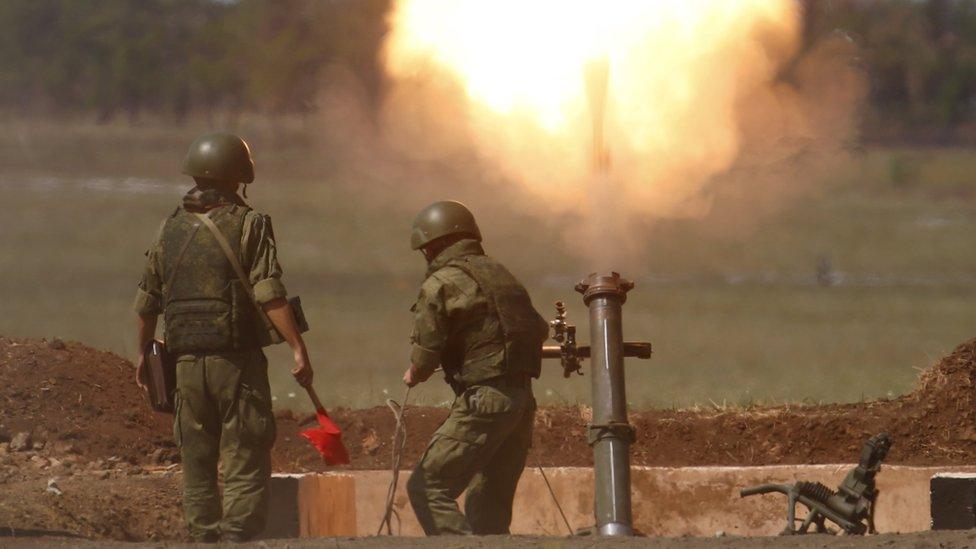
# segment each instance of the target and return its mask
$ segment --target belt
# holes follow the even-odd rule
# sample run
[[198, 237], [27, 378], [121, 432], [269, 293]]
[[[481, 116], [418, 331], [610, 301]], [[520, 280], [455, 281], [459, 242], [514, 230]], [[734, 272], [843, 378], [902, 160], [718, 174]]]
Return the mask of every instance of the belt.
[[471, 386], [483, 385], [495, 387], [523, 388], [527, 389], [531, 388], [532, 375], [527, 374], [514, 374], [510, 375], [505, 375], [474, 383], [471, 384]]

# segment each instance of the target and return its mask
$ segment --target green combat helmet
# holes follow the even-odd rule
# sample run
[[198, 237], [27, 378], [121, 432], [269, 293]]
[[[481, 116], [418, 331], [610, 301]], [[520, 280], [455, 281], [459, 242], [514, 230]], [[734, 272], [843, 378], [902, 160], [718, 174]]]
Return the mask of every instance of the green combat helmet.
[[183, 173], [190, 176], [229, 182], [248, 184], [254, 181], [254, 165], [247, 143], [241, 138], [235, 135], [227, 133], [211, 133], [203, 135], [194, 141], [190, 147], [183, 165]]
[[414, 220], [411, 237], [411, 243], [412, 249], [417, 250], [437, 239], [448, 235], [461, 234], [468, 235], [480, 242], [482, 238], [480, 230], [471, 211], [458, 201], [440, 201], [425, 207]]

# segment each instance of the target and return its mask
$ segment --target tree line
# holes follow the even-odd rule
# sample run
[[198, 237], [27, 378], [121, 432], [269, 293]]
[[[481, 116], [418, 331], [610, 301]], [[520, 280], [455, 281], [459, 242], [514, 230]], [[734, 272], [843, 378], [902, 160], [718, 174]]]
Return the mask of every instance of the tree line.
[[271, 113], [307, 112], [313, 108], [322, 69], [332, 62], [342, 62], [353, 70], [372, 93], [378, 93], [381, 79], [376, 57], [384, 31], [388, 0], [16, 0], [5, 0], [0, 3], [0, 107], [28, 113], [92, 113], [101, 121], [150, 113], [166, 115], [179, 120], [197, 111], [257, 111]]
[[860, 61], [869, 79], [869, 109], [863, 124], [868, 138], [930, 141], [951, 140], [958, 137], [973, 141], [976, 118], [976, 2], [969, 0], [804, 0], [804, 40], [808, 47], [827, 33], [842, 33], [859, 47]]
[[[0, 3], [0, 109], [28, 114], [91, 114], [100, 121], [151, 114], [181, 119], [200, 112], [259, 112], [273, 115], [314, 112], [323, 70], [332, 63], [341, 63], [356, 75], [374, 103], [383, 96], [384, 82], [378, 56], [387, 27], [386, 15], [393, 0], [5, 0]], [[804, 43], [810, 48], [826, 34], [842, 33], [856, 44], [870, 81], [870, 111], [864, 120], [868, 133], [903, 135], [915, 132], [949, 137], [976, 124], [976, 0], [799, 0], [804, 11]]]

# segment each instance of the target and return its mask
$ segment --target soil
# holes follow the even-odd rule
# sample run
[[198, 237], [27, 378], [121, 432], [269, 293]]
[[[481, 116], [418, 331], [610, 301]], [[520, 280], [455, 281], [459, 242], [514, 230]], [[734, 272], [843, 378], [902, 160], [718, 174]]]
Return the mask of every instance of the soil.
[[[899, 547], [910, 547], [914, 549], [961, 549], [976, 546], [976, 533], [969, 530], [930, 532], [911, 534], [887, 534], [868, 536], [836, 536], [814, 535], [792, 537], [748, 538], [725, 537], [719, 538], [616, 538], [612, 539], [583, 537], [568, 538], [516, 536], [452, 537], [429, 538], [387, 537], [266, 540], [244, 544], [243, 547], [279, 548], [288, 549], [318, 548], [325, 545], [339, 549], [437, 549], [448, 547], [455, 549], [592, 549], [596, 547], [615, 549], [634, 549], [652, 547], [668, 549], [760, 549], [791, 547], [802, 549], [869, 549]], [[50, 536], [38, 536], [32, 532], [21, 532], [21, 537], [4, 539], [0, 536], [0, 545], [33, 549], [45, 547], [67, 548], [82, 547], [105, 547], [118, 549], [184, 547], [182, 543], [134, 543], [87, 542], [72, 538], [61, 538]]]
[[[185, 534], [180, 518], [178, 453], [171, 440], [171, 417], [152, 412], [133, 383], [133, 365], [121, 357], [74, 342], [0, 339], [0, 545], [13, 534], [36, 536], [55, 544], [58, 533], [94, 539], [139, 540], [181, 540]], [[861, 443], [871, 434], [888, 431], [895, 443], [885, 463], [920, 465], [971, 464], [976, 448], [976, 342], [966, 342], [921, 375], [916, 390], [899, 398], [841, 405], [789, 406], [694, 410], [651, 410], [632, 413], [630, 419], [639, 436], [632, 450], [634, 465], [664, 466], [847, 463], [856, 461]], [[585, 441], [590, 410], [583, 406], [539, 409], [530, 465], [557, 466], [590, 466], [592, 454]], [[336, 409], [330, 413], [341, 427], [355, 469], [388, 468], [395, 420], [387, 407], [359, 410]], [[276, 471], [329, 470], [299, 433], [305, 419], [285, 410], [278, 414], [279, 438], [272, 455]], [[430, 436], [447, 415], [446, 409], [409, 407], [406, 416], [408, 432], [403, 468], [411, 468]], [[914, 541], [921, 546], [966, 546], [973, 538], [922, 537]], [[754, 543], [703, 540], [702, 544], [735, 547]], [[48, 480], [54, 478], [59, 497], [46, 489]], [[853, 540], [850, 546], [877, 546]]]
[[[862, 442], [875, 433], [888, 432], [895, 443], [885, 463], [912, 465], [970, 465], [976, 452], [976, 339], [961, 345], [920, 376], [916, 390], [899, 398], [848, 404], [685, 410], [649, 410], [630, 413], [630, 420], [637, 432], [637, 442], [632, 448], [632, 465], [669, 466], [856, 463]], [[533, 448], [528, 463], [546, 466], [592, 466], [592, 453], [585, 440], [591, 412], [586, 406], [541, 408], [537, 414]], [[352, 455], [353, 467], [368, 469], [389, 467], [391, 439], [395, 425], [391, 411], [386, 406], [360, 410], [337, 410], [331, 415], [344, 430], [344, 440]], [[423, 451], [432, 433], [448, 414], [445, 409], [408, 407], [405, 418], [408, 428], [404, 467], [410, 468]], [[321, 470], [327, 468], [307, 448], [304, 440], [285, 434], [275, 447], [275, 465], [284, 470]], [[299, 430], [295, 416], [285, 413], [279, 417], [280, 433], [293, 433]]]
[[61, 494], [57, 495], [46, 490], [47, 480], [22, 481], [4, 484], [0, 498], [0, 546], [5, 546], [4, 538], [51, 537], [60, 536], [79, 539], [111, 539], [127, 541], [166, 540], [188, 540], [181, 505], [181, 481], [175, 475], [161, 475], [100, 479], [82, 474], [56, 481]]
[[[70, 465], [74, 461], [94, 462], [98, 460], [132, 464], [146, 463], [156, 449], [162, 449], [158, 461], [172, 460], [178, 453], [171, 435], [171, 420], [150, 410], [144, 397], [134, 386], [133, 365], [119, 356], [74, 342], [0, 339], [0, 464], [14, 456], [34, 453], [46, 459], [53, 457]], [[33, 452], [13, 452], [8, 445], [18, 433], [28, 433]], [[4, 470], [0, 467], [0, 480], [4, 480]]]
[[[662, 466], [846, 463], [856, 461], [861, 442], [874, 433], [888, 432], [895, 441], [886, 463], [918, 465], [971, 464], [976, 447], [976, 339], [963, 344], [921, 375], [916, 391], [899, 398], [848, 404], [685, 410], [649, 410], [630, 414], [638, 439], [632, 450], [633, 465]], [[31, 452], [47, 459], [136, 465], [165, 465], [179, 459], [171, 437], [171, 417], [152, 412], [132, 382], [133, 364], [119, 356], [72, 342], [0, 339], [0, 465], [13, 454], [8, 444], [17, 433], [28, 432], [35, 444], [43, 445]], [[529, 463], [547, 466], [591, 466], [592, 454], [586, 443], [586, 427], [591, 411], [583, 406], [540, 409], [537, 414], [534, 444]], [[395, 423], [391, 411], [385, 406], [359, 410], [336, 409], [330, 412], [343, 431], [354, 469], [388, 468], [390, 449]], [[330, 469], [299, 434], [308, 418], [284, 411], [278, 413], [279, 435], [273, 454], [275, 470], [291, 472]], [[408, 407], [406, 417], [408, 432], [403, 467], [411, 467], [448, 411], [442, 408]]]

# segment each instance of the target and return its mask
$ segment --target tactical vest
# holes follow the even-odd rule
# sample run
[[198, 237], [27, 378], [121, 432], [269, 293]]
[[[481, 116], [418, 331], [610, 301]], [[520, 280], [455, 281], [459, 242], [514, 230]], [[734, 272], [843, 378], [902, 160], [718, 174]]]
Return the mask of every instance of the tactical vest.
[[[260, 347], [257, 335], [257, 315], [247, 293], [213, 235], [200, 222], [193, 213], [180, 208], [165, 222], [161, 235], [161, 274], [163, 281], [163, 295], [166, 347], [173, 354], [197, 354], [233, 351]], [[245, 217], [250, 208], [237, 205], [226, 205], [212, 211], [211, 217], [226, 239], [239, 258]]]
[[501, 362], [489, 360], [484, 357], [465, 358], [459, 368], [459, 379], [466, 385], [507, 374], [525, 374], [538, 378], [541, 372], [541, 348], [548, 335], [549, 325], [532, 306], [530, 297], [522, 284], [500, 263], [485, 255], [467, 255], [448, 262], [446, 266], [458, 268], [472, 278], [487, 297], [491, 314], [498, 319], [499, 331], [494, 337], [504, 350], [504, 358]]

